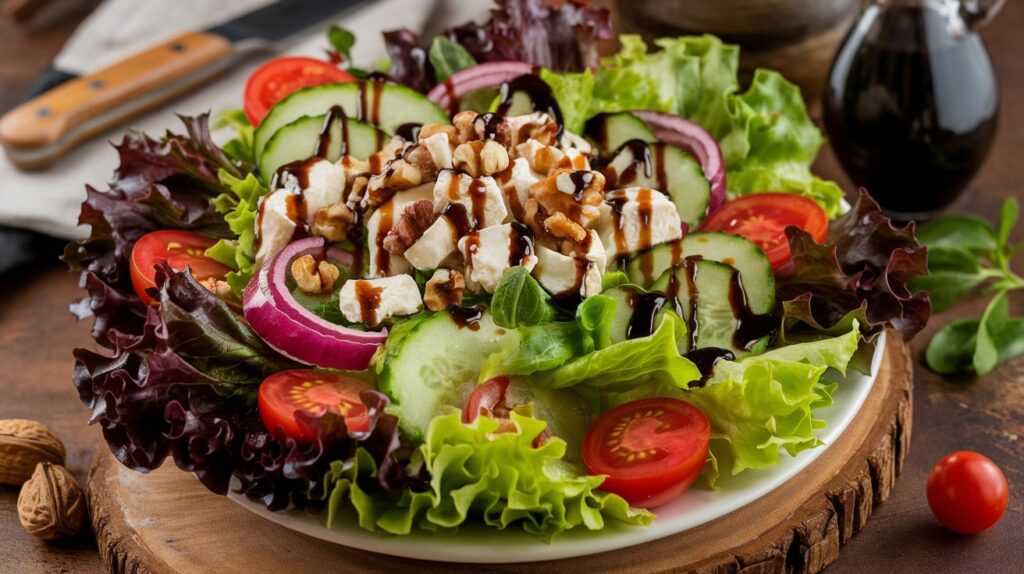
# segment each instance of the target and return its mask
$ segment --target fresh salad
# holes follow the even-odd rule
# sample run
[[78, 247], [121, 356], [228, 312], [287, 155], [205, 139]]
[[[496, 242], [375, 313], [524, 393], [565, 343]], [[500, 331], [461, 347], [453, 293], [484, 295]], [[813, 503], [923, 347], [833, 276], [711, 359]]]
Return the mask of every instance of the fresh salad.
[[503, 0], [486, 23], [458, 26], [427, 42], [406, 30], [386, 33], [390, 59], [371, 72], [349, 62], [352, 34], [332, 27], [330, 59], [279, 58], [255, 71], [245, 90], [244, 110], [222, 115], [238, 136], [221, 146], [213, 141], [207, 116], [182, 117], [185, 132], [157, 138], [131, 132], [117, 147], [121, 162], [107, 190], [88, 188], [80, 219], [92, 236], [69, 245], [64, 257], [89, 295], [71, 307], [81, 317], [94, 316], [93, 337], [106, 350], [77, 349], [74, 383], [118, 460], [140, 472], [157, 468], [168, 456], [217, 494], [233, 488], [272, 509], [306, 508], [330, 526], [346, 515], [366, 529], [401, 535], [420, 529], [449, 533], [468, 523], [525, 530], [547, 540], [570, 528], [600, 529], [611, 520], [641, 525], [689, 488], [728, 488], [729, 477], [775, 465], [782, 457], [820, 446], [816, 410], [828, 406], [848, 369], [866, 370], [882, 330], [910, 338], [924, 326], [931, 310], [927, 294], [908, 291], [907, 281], [926, 272], [926, 251], [915, 239], [913, 225], [894, 226], [864, 191], [848, 206], [837, 184], [812, 176], [809, 166], [823, 142], [796, 87], [773, 71], [759, 70], [743, 90], [738, 79], [738, 49], [709, 36], [658, 39], [652, 51], [636, 36], [620, 36], [620, 52], [599, 60], [595, 43], [610, 36], [607, 13], [584, 3]]

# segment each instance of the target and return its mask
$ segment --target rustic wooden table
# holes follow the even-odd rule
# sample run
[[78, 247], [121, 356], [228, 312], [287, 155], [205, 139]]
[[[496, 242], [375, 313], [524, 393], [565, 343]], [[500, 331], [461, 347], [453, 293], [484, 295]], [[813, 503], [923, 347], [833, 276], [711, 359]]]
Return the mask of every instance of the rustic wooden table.
[[[931, 334], [951, 319], [980, 313], [985, 301], [979, 300], [938, 316], [912, 346], [918, 363], [915, 380], [913, 441], [907, 465], [889, 501], [877, 509], [867, 528], [846, 546], [829, 572], [1024, 572], [1024, 555], [1019, 548], [1024, 536], [1024, 500], [1019, 489], [1024, 483], [1024, 359], [1005, 365], [984, 379], [945, 380], [920, 366], [921, 349]], [[87, 323], [75, 323], [66, 310], [68, 302], [79, 296], [74, 279], [53, 259], [0, 279], [0, 418], [33, 418], [49, 423], [68, 445], [68, 466], [84, 484], [99, 431], [84, 425], [88, 414], [78, 401], [70, 380], [72, 347], [90, 345]], [[999, 136], [986, 167], [954, 209], [994, 217], [1004, 199], [1024, 192], [1024, 172], [1020, 160], [1024, 142], [1024, 38], [1024, 3], [1012, 1], [985, 34], [1002, 87], [1003, 107]], [[982, 451], [1001, 465], [1011, 484], [1010, 506], [1002, 521], [990, 531], [972, 538], [955, 535], [939, 526], [930, 514], [923, 491], [928, 470], [943, 455], [958, 448]], [[15, 506], [17, 489], [0, 486], [0, 574], [66, 573], [89, 574], [106, 570], [89, 535], [61, 544], [45, 544], [32, 538], [19, 526]], [[13, 105], [73, 29], [72, 22], [32, 33], [0, 20], [0, 110]], [[817, 167], [820, 174], [841, 180], [849, 188], [828, 149], [824, 151]]]

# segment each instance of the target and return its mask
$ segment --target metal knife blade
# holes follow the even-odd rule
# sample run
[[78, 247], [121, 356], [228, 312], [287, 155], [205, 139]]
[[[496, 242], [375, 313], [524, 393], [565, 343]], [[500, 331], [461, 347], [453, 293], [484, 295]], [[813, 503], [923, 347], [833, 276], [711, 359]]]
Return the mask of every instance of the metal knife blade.
[[365, 3], [368, 0], [281, 0], [206, 30], [225, 38], [235, 44], [250, 43], [278, 44], [317, 25], [326, 25], [328, 19]]

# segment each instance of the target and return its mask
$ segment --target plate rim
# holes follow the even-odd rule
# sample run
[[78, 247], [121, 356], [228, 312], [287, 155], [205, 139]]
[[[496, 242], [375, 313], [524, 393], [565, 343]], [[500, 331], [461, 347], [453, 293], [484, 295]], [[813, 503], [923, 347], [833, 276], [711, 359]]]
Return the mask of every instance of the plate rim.
[[[249, 511], [283, 527], [332, 544], [394, 557], [452, 563], [477, 564], [521, 564], [581, 557], [633, 547], [683, 533], [713, 521], [720, 520], [768, 495], [797, 476], [832, 446], [845, 432], [862, 408], [876, 381], [886, 350], [887, 333], [883, 332], [876, 339], [869, 375], [849, 371], [845, 380], [860, 379], [862, 387], [843, 412], [839, 423], [826, 430], [829, 436], [820, 447], [806, 450], [791, 458], [783, 452], [780, 464], [762, 471], [777, 469], [784, 463], [792, 467], [780, 475], [760, 482], [770, 485], [757, 488], [754, 493], [741, 494], [727, 508], [707, 518], [680, 528], [674, 528], [665, 521], [659, 524], [657, 518], [649, 527], [627, 526], [611, 521], [604, 530], [594, 532], [575, 529], [560, 535], [548, 545], [539, 538], [518, 530], [498, 531], [481, 527], [463, 528], [460, 532], [464, 539], [467, 531], [475, 538], [482, 536], [499, 544], [464, 555], [450, 555], [444, 551], [452, 547], [445, 542], [456, 538], [415, 530], [409, 535], [393, 535], [361, 529], [351, 515], [342, 528], [327, 528], [317, 517], [300, 510], [270, 511], [261, 503], [230, 489], [227, 497]], [[502, 544], [517, 538], [516, 542], [529, 543], [529, 557], [511, 551], [518, 558], [509, 560], [504, 552], [495, 552]], [[459, 548], [473, 550], [481, 545], [459, 544]]]

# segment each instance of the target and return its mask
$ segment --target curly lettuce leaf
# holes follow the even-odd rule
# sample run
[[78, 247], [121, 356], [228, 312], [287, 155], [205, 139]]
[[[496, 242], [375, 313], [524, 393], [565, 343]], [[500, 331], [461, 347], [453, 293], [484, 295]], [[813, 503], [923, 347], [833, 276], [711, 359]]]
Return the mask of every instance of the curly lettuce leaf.
[[784, 322], [800, 321], [807, 325], [819, 325], [828, 329], [840, 323], [850, 313], [865, 306], [865, 321], [860, 325], [866, 336], [875, 335], [885, 328], [895, 328], [905, 339], [910, 339], [926, 325], [931, 311], [931, 303], [927, 292], [911, 292], [907, 284], [911, 279], [926, 274], [928, 253], [915, 237], [913, 224], [898, 228], [886, 217], [867, 193], [862, 191], [853, 208], [830, 225], [828, 240], [825, 245], [819, 245], [804, 231], [791, 226], [787, 231], [793, 257], [793, 270], [777, 279], [778, 294], [781, 301], [803, 300], [801, 304], [784, 307]]
[[562, 113], [564, 128], [572, 133], [581, 133], [585, 122], [589, 117], [588, 112], [590, 108], [595, 79], [589, 70], [578, 73], [556, 73], [546, 69], [541, 69], [540, 76], [551, 88], [557, 100]]
[[562, 439], [552, 438], [540, 446], [533, 445], [546, 427], [546, 422], [512, 411], [511, 418], [514, 428], [507, 432], [499, 432], [499, 421], [488, 417], [479, 417], [471, 424], [464, 424], [459, 413], [436, 417], [430, 424], [425, 442], [420, 450], [424, 470], [430, 475], [429, 487], [422, 491], [405, 490], [398, 499], [383, 497], [376, 492], [373, 478], [376, 471], [373, 458], [358, 452], [353, 464], [333, 463], [328, 478], [328, 503], [324, 518], [328, 527], [334, 525], [349, 503], [356, 510], [361, 528], [405, 535], [415, 527], [437, 532], [454, 532], [468, 520], [477, 520], [500, 531], [515, 526], [549, 541], [559, 533], [575, 528], [602, 529], [608, 519], [633, 524], [649, 524], [653, 517], [649, 511], [631, 508], [620, 496], [597, 491], [604, 477], [582, 475], [562, 461], [567, 445]]
[[257, 268], [255, 261], [255, 227], [260, 199], [269, 191], [254, 174], [248, 173], [244, 179], [235, 177], [226, 171], [220, 171], [219, 176], [227, 191], [214, 199], [213, 204], [218, 212], [224, 214], [224, 219], [230, 230], [235, 234], [235, 239], [222, 239], [206, 251], [206, 255], [230, 268], [226, 280], [236, 297], [240, 298], [246, 286]]

